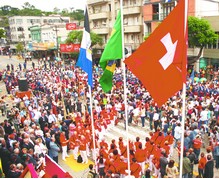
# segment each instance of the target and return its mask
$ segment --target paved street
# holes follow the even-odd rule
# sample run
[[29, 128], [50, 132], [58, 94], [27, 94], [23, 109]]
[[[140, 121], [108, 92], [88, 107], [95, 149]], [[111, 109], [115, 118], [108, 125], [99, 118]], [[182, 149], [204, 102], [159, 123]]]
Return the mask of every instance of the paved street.
[[[135, 140], [138, 135], [141, 139], [141, 141], [144, 146], [145, 141], [145, 137], [149, 136], [149, 123], [150, 122], [146, 121], [146, 127], [142, 128], [141, 126], [131, 126], [127, 129], [129, 130], [128, 136], [130, 140], [135, 141]], [[123, 137], [124, 141], [126, 141], [127, 137], [123, 122], [120, 122], [117, 126], [108, 131], [106, 135], [105, 134], [105, 139], [110, 143], [112, 139], [115, 139], [117, 142], [119, 137]], [[86, 170], [79, 172], [74, 172], [61, 158], [61, 153], [59, 156], [59, 163], [63, 168], [64, 170], [69, 172], [73, 177], [80, 178], [86, 178], [88, 170], [87, 168]], [[12, 57], [12, 59], [8, 59], [8, 57], [4, 56], [0, 56], [0, 69], [5, 69], [7, 64], [14, 64], [15, 67], [17, 67], [19, 63], [23, 64], [24, 60], [19, 60], [15, 58], [17, 57]], [[1, 89], [0, 96], [7, 94], [6, 93], [6, 91], [4, 83], [1, 80], [0, 85], [0, 91]], [[178, 158], [177, 151], [174, 151], [174, 156], [173, 154], [172, 159], [176, 161], [178, 166]], [[5, 101], [9, 104], [9, 109], [11, 105], [12, 105], [11, 100], [8, 96]], [[2, 116], [0, 116], [0, 122], [3, 122], [6, 118]], [[219, 177], [219, 172], [215, 170], [215, 178]], [[194, 168], [194, 174], [197, 175], [197, 164]], [[27, 68], [31, 68], [31, 63], [32, 62], [28, 61], [27, 66]], [[34, 60], [36, 65], [37, 65], [37, 62], [38, 61]], [[205, 151], [204, 147], [202, 150]]]
[[[114, 128], [107, 132], [105, 139], [110, 143], [112, 139], [116, 139], [117, 142], [119, 137], [123, 137], [124, 141], [127, 139], [126, 130], [125, 132], [124, 124], [121, 122]], [[129, 129], [129, 135], [128, 135], [130, 140], [135, 141], [136, 136], [138, 136], [140, 137], [143, 144], [144, 146], [145, 141], [145, 137], [148, 136], [149, 130], [149, 125], [146, 125], [145, 129], [139, 126], [130, 126]], [[8, 57], [4, 56], [0, 56], [0, 69], [5, 69], [7, 64], [14, 64], [15, 68], [20, 63], [23, 65], [24, 60], [19, 60], [14, 56], [13, 55], [12, 59], [8, 59]], [[63, 168], [65, 170], [69, 172], [72, 176], [80, 178], [81, 177], [86, 177], [88, 170], [88, 169], [82, 172], [76, 172], [72, 171], [65, 162], [61, 160], [61, 153], [59, 156], [59, 163]], [[3, 82], [0, 82], [0, 90], [2, 90], [1, 94], [0, 95], [2, 95], [6, 94], [6, 91], [5, 86]], [[11, 105], [12, 105], [11, 100], [8, 96], [5, 100], [9, 103], [9, 109]], [[174, 152], [175, 156], [173, 156], [173, 159], [178, 162], [177, 152]], [[28, 69], [31, 68], [31, 63], [32, 62], [28, 61], [27, 66]], [[1, 116], [0, 119], [1, 122], [6, 118]], [[35, 64], [37, 64], [37, 60], [33, 60], [35, 61]]]

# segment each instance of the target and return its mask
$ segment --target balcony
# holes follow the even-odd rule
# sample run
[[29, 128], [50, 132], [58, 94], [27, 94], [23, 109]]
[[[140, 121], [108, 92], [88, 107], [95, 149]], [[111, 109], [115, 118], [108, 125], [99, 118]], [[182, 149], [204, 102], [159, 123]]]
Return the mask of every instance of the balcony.
[[110, 28], [108, 27], [100, 27], [98, 28], [93, 28], [92, 31], [93, 32], [97, 34], [109, 34], [110, 30]]
[[89, 5], [93, 5], [102, 4], [109, 2], [109, 0], [87, 0], [87, 4]]
[[134, 25], [132, 26], [124, 26], [124, 33], [140, 33], [141, 32], [143, 28], [142, 27], [144, 26], [140, 25]]
[[125, 7], [123, 11], [123, 14], [126, 15], [136, 14], [140, 14], [141, 12], [141, 7], [139, 6], [136, 6], [132, 7]]
[[89, 16], [90, 20], [101, 19], [108, 19], [109, 17], [109, 12], [99, 12], [101, 13], [91, 14]]

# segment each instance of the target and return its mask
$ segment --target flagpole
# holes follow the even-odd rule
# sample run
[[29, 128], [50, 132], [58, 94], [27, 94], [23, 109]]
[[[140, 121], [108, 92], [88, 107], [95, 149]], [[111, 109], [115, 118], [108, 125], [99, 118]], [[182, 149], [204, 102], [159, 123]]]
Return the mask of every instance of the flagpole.
[[[182, 98], [182, 119], [181, 123], [182, 129], [181, 140], [180, 157], [180, 176], [178, 177], [182, 178], [183, 166], [183, 161], [184, 145], [184, 136], [185, 128], [186, 112], [186, 84], [184, 81], [183, 85]], [[186, 44], [187, 42], [186, 46], [187, 48], [188, 46], [188, 39], [187, 34], [188, 36], [187, 31], [188, 33], [187, 29], [187, 25], [188, 11], [188, 0], [185, 0], [184, 19], [185, 19], [184, 24], [184, 34], [187, 38], [186, 39]], [[186, 47], [185, 54], [185, 58], [187, 59], [187, 49]]]
[[90, 111], [91, 115], [90, 113], [91, 119], [92, 133], [92, 137], [94, 150], [93, 155], [94, 153], [94, 159], [96, 174], [98, 171], [97, 172], [98, 168], [97, 170], [96, 159], [96, 151], [95, 136], [95, 130], [94, 126], [93, 111], [93, 107], [92, 100], [93, 102], [92, 97], [92, 92], [91, 87], [92, 86], [88, 85], [89, 87], [90, 101]]
[[125, 49], [124, 44], [124, 36], [123, 19], [123, 0], [120, 0], [120, 4], [121, 20], [121, 25], [122, 41], [122, 61], [121, 66], [122, 64], [123, 78], [124, 94], [125, 113], [125, 124], [126, 128], [127, 144], [127, 158], [128, 162], [127, 160], [128, 168], [128, 177], [131, 173], [130, 166], [130, 157], [129, 152], [130, 154], [129, 150], [130, 152], [129, 145], [129, 137], [128, 133], [129, 135], [128, 126], [128, 113], [127, 96], [126, 79], [126, 70], [124, 62], [125, 56], [124, 47]]

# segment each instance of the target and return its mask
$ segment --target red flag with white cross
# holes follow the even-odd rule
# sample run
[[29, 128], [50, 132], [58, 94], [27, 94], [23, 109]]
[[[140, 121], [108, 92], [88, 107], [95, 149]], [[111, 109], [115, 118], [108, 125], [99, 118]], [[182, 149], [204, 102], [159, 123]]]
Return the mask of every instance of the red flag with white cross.
[[182, 89], [183, 85], [186, 81], [187, 65], [187, 10], [185, 4], [185, 0], [180, 0], [176, 6], [166, 18], [144, 42], [140, 46], [132, 55], [127, 58], [124, 62], [136, 77], [142, 82], [146, 89], [147, 89], [158, 106], [162, 106], [165, 102], [177, 92]]

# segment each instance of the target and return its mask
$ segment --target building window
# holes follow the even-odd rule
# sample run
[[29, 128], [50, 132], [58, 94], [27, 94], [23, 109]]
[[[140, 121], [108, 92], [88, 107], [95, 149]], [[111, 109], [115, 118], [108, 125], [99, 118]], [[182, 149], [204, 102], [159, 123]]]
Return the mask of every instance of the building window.
[[24, 31], [23, 27], [19, 27], [18, 26], [17, 31]]
[[153, 4], [152, 6], [153, 10], [152, 8], [153, 12], [152, 10], [153, 16], [153, 20], [159, 20], [159, 5], [157, 4]]
[[16, 19], [16, 24], [22, 24], [23, 22], [23, 20], [21, 19]]

